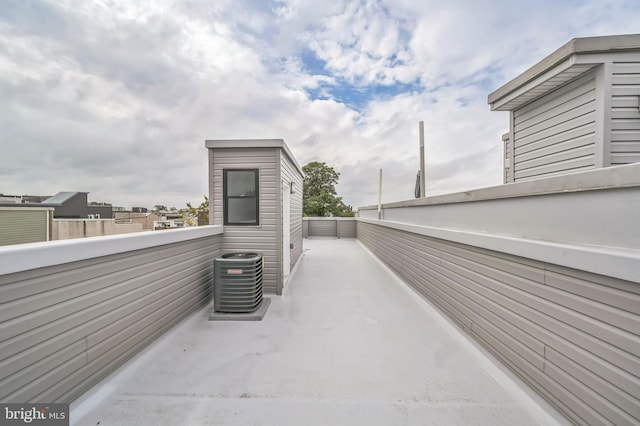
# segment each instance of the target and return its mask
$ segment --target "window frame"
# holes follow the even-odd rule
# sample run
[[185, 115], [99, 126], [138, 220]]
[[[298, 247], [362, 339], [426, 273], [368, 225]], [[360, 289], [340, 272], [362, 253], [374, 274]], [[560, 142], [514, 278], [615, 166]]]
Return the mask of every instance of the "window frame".
[[[225, 226], [251, 226], [256, 227], [260, 226], [260, 188], [259, 183], [260, 179], [260, 169], [256, 168], [233, 168], [229, 169], [223, 169], [223, 222]], [[227, 194], [228, 172], [254, 172], [255, 184], [255, 196], [230, 196]], [[247, 199], [252, 197], [256, 198], [255, 199], [256, 214], [255, 223], [233, 222], [229, 222], [228, 211], [229, 206], [228, 199]]]

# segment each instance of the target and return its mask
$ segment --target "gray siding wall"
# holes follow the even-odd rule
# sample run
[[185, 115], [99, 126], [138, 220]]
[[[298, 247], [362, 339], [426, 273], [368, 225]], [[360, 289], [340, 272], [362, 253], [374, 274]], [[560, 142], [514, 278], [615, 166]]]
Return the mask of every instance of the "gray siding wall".
[[558, 89], [518, 109], [513, 112], [514, 148], [514, 182], [593, 168], [595, 164], [595, 116], [595, 72], [589, 73]]
[[303, 237], [303, 201], [302, 197], [303, 193], [303, 177], [295, 166], [285, 154], [281, 151], [282, 179], [284, 184], [294, 183], [293, 192], [290, 199], [291, 204], [290, 209], [290, 241], [293, 246], [290, 259], [291, 263], [290, 267], [293, 267], [303, 253], [302, 241]]
[[339, 218], [317, 217], [308, 217], [304, 219], [304, 237], [325, 237], [348, 238], [356, 238], [356, 223], [355, 218]]
[[337, 234], [338, 238], [356, 238], [357, 231], [356, 224], [356, 219], [337, 219]]
[[[210, 301], [213, 259], [221, 253], [221, 234], [189, 240], [0, 275], [0, 400], [7, 402], [46, 401], [51, 402], [68, 402], [72, 401], [187, 315]], [[87, 240], [65, 242], [65, 249], [80, 242], [83, 251], [92, 251], [91, 243]], [[145, 237], [127, 236], [126, 241]], [[102, 237], [91, 240], [106, 241]]]
[[412, 233], [380, 225], [358, 222], [358, 239], [418, 292], [438, 307], [526, 382], [576, 423], [630, 425], [640, 423], [640, 283], [622, 280]]
[[280, 172], [275, 148], [242, 148], [236, 149], [210, 149], [210, 166], [212, 183], [210, 196], [212, 213], [211, 224], [216, 225], [223, 225], [223, 169], [259, 169], [260, 226], [224, 226], [224, 231], [222, 245], [222, 252], [255, 251], [263, 253], [265, 264], [263, 272], [263, 287], [265, 292], [276, 293], [278, 288], [278, 260], [277, 215], [280, 210], [277, 203], [280, 198], [281, 184], [276, 180]]
[[611, 114], [611, 121], [610, 164], [615, 165], [636, 162], [640, 162], [640, 112], [639, 107], [640, 85], [640, 61], [635, 62], [616, 62], [612, 63]]
[[333, 219], [319, 219], [310, 219], [309, 224], [308, 237], [337, 237], [337, 221]]

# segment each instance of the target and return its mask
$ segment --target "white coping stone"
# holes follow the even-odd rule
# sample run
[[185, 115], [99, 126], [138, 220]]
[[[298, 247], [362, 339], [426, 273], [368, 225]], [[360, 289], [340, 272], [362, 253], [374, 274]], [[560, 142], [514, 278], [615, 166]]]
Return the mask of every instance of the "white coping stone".
[[0, 275], [13, 273], [104, 256], [186, 241], [221, 234], [224, 228], [219, 225], [207, 225], [209, 226], [192, 227], [173, 230], [153, 231], [115, 235], [62, 240], [4, 246], [0, 248]]
[[358, 221], [413, 233], [426, 236], [469, 245], [563, 266], [631, 281], [637, 281], [640, 268], [640, 250], [590, 245], [566, 244], [547, 241], [520, 238], [434, 227], [371, 219], [358, 218]]

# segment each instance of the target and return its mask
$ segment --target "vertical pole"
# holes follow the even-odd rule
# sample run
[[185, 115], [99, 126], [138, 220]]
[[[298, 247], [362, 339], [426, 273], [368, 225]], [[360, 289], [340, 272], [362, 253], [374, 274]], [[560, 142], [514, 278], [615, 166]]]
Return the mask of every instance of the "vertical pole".
[[420, 154], [420, 196], [421, 198], [425, 197], [425, 159], [424, 150], [425, 152], [424, 143], [424, 122], [420, 120], [419, 125], [419, 132]]
[[378, 219], [381, 220], [382, 218], [381, 204], [382, 194], [382, 177], [383, 169], [379, 169], [379, 188], [378, 207]]

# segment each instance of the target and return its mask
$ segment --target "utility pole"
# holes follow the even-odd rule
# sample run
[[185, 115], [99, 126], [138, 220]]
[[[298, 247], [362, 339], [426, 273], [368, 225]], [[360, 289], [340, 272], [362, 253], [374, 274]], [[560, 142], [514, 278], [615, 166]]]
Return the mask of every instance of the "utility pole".
[[424, 135], [424, 122], [420, 120], [419, 125], [419, 135], [420, 157], [420, 196], [421, 198], [425, 197], [425, 158]]
[[382, 198], [382, 177], [383, 169], [379, 169], [379, 187], [378, 206], [378, 219], [381, 220], [382, 218], [381, 202]]

